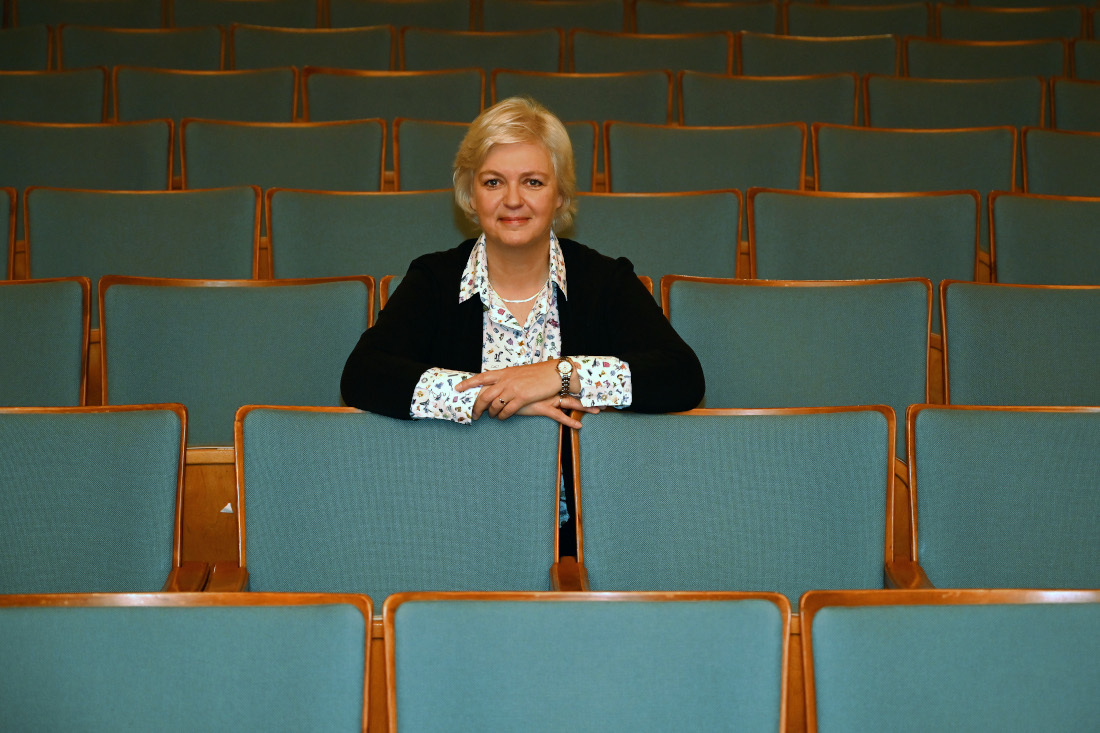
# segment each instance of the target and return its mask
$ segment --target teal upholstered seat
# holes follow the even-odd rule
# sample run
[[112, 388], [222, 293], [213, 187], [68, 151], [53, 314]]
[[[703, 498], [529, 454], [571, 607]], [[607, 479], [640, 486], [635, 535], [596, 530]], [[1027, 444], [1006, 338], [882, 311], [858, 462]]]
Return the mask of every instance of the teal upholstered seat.
[[1100, 285], [1100, 249], [1097, 245], [1096, 232], [1100, 230], [1100, 198], [1061, 197], [995, 192], [990, 198], [991, 220], [991, 249], [993, 257], [993, 271], [997, 282], [1063, 285], [1081, 284]]
[[[1100, 593], [1026, 594], [1010, 591], [941, 592], [881, 591], [873, 593], [813, 593], [802, 601], [801, 616], [807, 686], [807, 728], [824, 732], [865, 730], [922, 731], [939, 730], [996, 730], [1000, 731], [1073, 730], [1089, 728], [1100, 713], [1095, 691], [1100, 643], [1094, 629], [1100, 621]], [[890, 680], [902, 664], [904, 681]]]
[[[179, 405], [110, 408], [0, 408], [0, 508], [0, 548], [6, 561], [0, 567], [0, 593], [145, 592], [160, 590], [180, 560], [179, 509], [182, 505], [183, 453], [186, 415]], [[15, 699], [5, 695], [5, 719]]]
[[1100, 132], [1087, 132], [1033, 128], [1025, 128], [1021, 133], [1024, 169], [1024, 191], [1029, 193], [1070, 196], [1100, 196], [1100, 178], [1093, 174], [1100, 161]]
[[1093, 378], [1100, 366], [1100, 342], [1095, 337], [1100, 328], [1100, 287], [1032, 286], [999, 284], [947, 283], [943, 291], [947, 399], [950, 404], [981, 405], [1100, 405], [1100, 381]]
[[1051, 80], [1052, 106], [1053, 110], [1051, 126], [1058, 129], [1100, 132], [1100, 81], [1055, 78]]
[[736, 266], [741, 199], [737, 191], [657, 194], [581, 194], [578, 199], [578, 212], [572, 228], [558, 234], [578, 240], [608, 256], [630, 258], [638, 275], [645, 275], [658, 282], [662, 275], [672, 273], [719, 277], [734, 277]]
[[[260, 191], [253, 187], [239, 187], [222, 189], [160, 192], [132, 192], [34, 188], [27, 191], [29, 276], [40, 278], [86, 276], [95, 284], [103, 275], [120, 274], [160, 277], [246, 279], [252, 277], [259, 236]], [[93, 303], [93, 328], [99, 328], [98, 303]]]
[[834, 73], [838, 72], [892, 74], [898, 73], [899, 43], [897, 37], [890, 35], [877, 35], [842, 37], [822, 37], [763, 34], [743, 31], [739, 34], [740, 62], [739, 73], [752, 76], [778, 76]]
[[700, 413], [649, 415], [613, 411], [584, 416], [583, 427], [574, 437], [575, 462], [579, 457], [578, 504], [578, 561], [583, 564], [592, 590], [763, 590], [781, 592], [793, 601], [811, 588], [882, 588], [888, 494], [892, 471], [893, 416], [889, 410], [867, 407], [730, 415]]
[[232, 442], [233, 414], [243, 404], [340, 405], [339, 382], [345, 360], [369, 322], [373, 282], [367, 276], [334, 280], [218, 281], [109, 277], [100, 283], [104, 402], [119, 404], [172, 401], [186, 404], [190, 413], [189, 444], [193, 446], [228, 445]]
[[189, 731], [197, 726], [209, 731], [266, 730], [363, 731], [365, 718], [371, 615], [370, 600], [360, 596], [239, 593], [235, 594], [191, 594], [16, 596], [0, 598], [0, 643], [6, 662], [0, 674], [0, 687], [4, 692], [6, 725], [19, 729], [79, 730], [100, 733], [123, 730]]
[[390, 25], [396, 28], [408, 26], [457, 30], [470, 29], [471, 15], [470, 0], [327, 0], [329, 23], [333, 28]]
[[0, 70], [47, 70], [51, 62], [52, 30], [46, 24], [31, 24], [13, 28], [0, 28]]
[[937, 18], [940, 38], [983, 41], [1008, 41], [1056, 38], [1072, 39], [1085, 36], [1085, 7], [1070, 4], [1061, 6], [1016, 8], [972, 7], [941, 3], [936, 6]]
[[917, 561], [933, 586], [948, 588], [1100, 588], [1100, 568], [1092, 560], [1100, 551], [1100, 533], [1095, 532], [1095, 521], [1100, 512], [1100, 493], [1088, 489], [1100, 483], [1100, 466], [1095, 458], [1100, 448], [1100, 412], [1095, 408], [984, 408], [925, 407], [910, 417], [914, 454], [909, 466], [915, 502]]
[[[481, 420], [467, 426], [439, 420], [403, 421], [347, 408], [340, 410], [254, 408], [238, 413], [236, 443], [241, 478], [238, 482], [243, 560], [252, 590], [368, 592], [377, 605], [389, 594], [409, 590], [549, 590], [551, 565], [556, 561], [558, 513], [558, 425], [545, 419]], [[516, 473], [511, 448], [523, 452], [524, 469]], [[503, 441], [510, 451], [498, 450]]]
[[665, 69], [675, 72], [687, 69], [712, 73], [731, 73], [733, 66], [734, 46], [732, 33], [728, 31], [713, 31], [696, 33], [672, 34], [667, 31], [659, 34], [642, 34], [575, 29], [569, 34], [573, 72], [602, 73], [640, 70]]
[[[168, 120], [151, 120], [137, 123], [110, 123], [73, 125], [25, 123], [0, 123], [0, 186], [16, 188], [22, 198], [22, 190], [33, 185], [122, 190], [166, 190], [170, 185], [172, 125]], [[18, 219], [16, 237], [23, 237], [21, 199], [17, 208]]]
[[779, 30], [780, 8], [779, 3], [753, 0], [726, 2], [668, 2], [664, 0], [637, 0], [634, 5], [635, 29], [638, 33], [689, 33], [722, 30], [734, 32], [746, 30], [764, 33], [774, 33]]
[[145, 0], [13, 0], [13, 22], [19, 26], [42, 24], [57, 26], [64, 24], [83, 24], [119, 28], [156, 28], [162, 25], [162, 3]]
[[[853, 194], [767, 190], [750, 190], [748, 200], [750, 277], [772, 280], [835, 280], [904, 277], [926, 277], [936, 286], [943, 279], [968, 280], [974, 277], [978, 238], [979, 198], [976, 192], [897, 194]], [[940, 333], [938, 309], [933, 309], [932, 331]]]
[[[1100, 80], [1100, 39], [1095, 38], [1091, 39], [1078, 39], [1072, 42], [1072, 50], [1074, 77], [1080, 80]], [[1092, 15], [1095, 29], [1096, 18], [1100, 17], [1097, 13]]]
[[903, 52], [908, 76], [915, 77], [949, 79], [1003, 78], [1025, 76], [1040, 76], [1047, 77], [1064, 75], [1068, 72], [1067, 61], [1068, 54], [1066, 41], [1059, 39], [1016, 41], [967, 41], [924, 38], [906, 38]]
[[679, 77], [681, 89], [681, 123], [687, 125], [742, 125], [790, 122], [830, 122], [838, 124], [855, 124], [858, 79], [854, 74], [842, 73], [796, 77], [751, 77], [719, 75], [685, 71]]
[[215, 26], [182, 28], [132, 29], [110, 28], [87, 25], [65, 25], [58, 29], [60, 68], [77, 69], [92, 66], [130, 66], [218, 71], [223, 66], [223, 30]]
[[85, 399], [85, 369], [87, 357], [91, 287], [86, 278], [70, 278], [62, 280], [0, 280], [0, 406], [74, 406], [83, 404]]
[[214, 25], [228, 26], [234, 23], [297, 28], [313, 28], [319, 25], [317, 0], [172, 0], [173, 26], [186, 27]]
[[1044, 80], [1038, 77], [1018, 77], [1002, 79], [927, 79], [871, 75], [864, 80], [865, 102], [868, 126], [886, 128], [956, 128], [1006, 125], [1018, 127], [1043, 125], [1046, 118], [1046, 97]]
[[407, 594], [387, 604], [387, 645], [394, 649], [390, 678], [396, 707], [389, 715], [404, 729], [524, 730], [528, 731], [595, 730], [636, 732], [779, 729], [784, 721], [783, 672], [787, 655], [781, 641], [789, 623], [788, 607], [781, 596], [758, 594], [633, 594], [610, 598], [589, 594], [569, 594], [562, 600], [547, 593], [518, 599], [514, 594]]
[[302, 68], [309, 66], [362, 69], [387, 70], [391, 69], [396, 45], [394, 28], [383, 25], [355, 28], [282, 28], [266, 26], [236, 24], [230, 27], [228, 39], [233, 69], [256, 69], [291, 66]]
[[103, 123], [107, 116], [107, 71], [103, 68], [86, 68], [72, 71], [0, 71], [0, 119], [8, 121], [21, 121], [51, 123]]
[[555, 27], [564, 29], [581, 28], [590, 30], [621, 31], [625, 29], [625, 11], [623, 3], [618, 0], [481, 0], [481, 10], [483, 26], [486, 31], [515, 30]]
[[786, 7], [787, 33], [793, 36], [816, 36], [835, 37], [889, 34], [900, 37], [911, 36], [925, 37], [933, 35], [933, 18], [930, 6], [925, 2], [902, 2], [860, 6], [828, 5], [806, 2], [790, 2]]
[[407, 70], [433, 70], [477, 67], [482, 69], [487, 78], [493, 68], [506, 68], [550, 72], [563, 71], [564, 34], [561, 29], [548, 28], [518, 31], [462, 31], [409, 27], [401, 29], [400, 68]]

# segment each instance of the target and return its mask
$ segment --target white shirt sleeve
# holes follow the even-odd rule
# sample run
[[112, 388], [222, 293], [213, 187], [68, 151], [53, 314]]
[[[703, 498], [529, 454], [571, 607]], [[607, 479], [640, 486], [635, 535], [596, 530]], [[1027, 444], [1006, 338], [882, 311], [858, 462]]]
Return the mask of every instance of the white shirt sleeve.
[[628, 407], [632, 402], [632, 389], [630, 368], [628, 363], [613, 357], [571, 356], [570, 358], [578, 365], [577, 378], [580, 389], [580, 402], [586, 407], [604, 407], [608, 406], [620, 408]]
[[471, 388], [459, 393], [455, 388], [457, 384], [473, 375], [473, 373], [433, 367], [423, 373], [414, 391], [410, 409], [410, 416], [415, 419], [429, 418], [450, 420], [462, 424], [472, 424], [472, 408], [480, 392], [480, 388]]

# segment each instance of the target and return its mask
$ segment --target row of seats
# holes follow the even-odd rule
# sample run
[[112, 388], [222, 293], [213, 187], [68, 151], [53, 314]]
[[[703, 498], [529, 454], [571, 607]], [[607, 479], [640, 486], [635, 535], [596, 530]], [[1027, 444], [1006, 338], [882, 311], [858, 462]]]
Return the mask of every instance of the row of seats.
[[[789, 697], [805, 677], [805, 715], [809, 731], [966, 728], [1007, 730], [1086, 729], [1097, 717], [1099, 592], [970, 591], [810, 592], [800, 600], [801, 633], [785, 597], [763, 593], [590, 594], [494, 593], [409, 593], [387, 600], [382, 643], [371, 643], [371, 600], [363, 595], [294, 593], [0, 596], [0, 641], [7, 662], [0, 671], [7, 722], [14, 727], [109, 731], [124, 726], [161, 730], [187, 729], [200, 719], [207, 728], [230, 718], [235, 729], [365, 731], [369, 721], [392, 730], [595, 730], [618, 731], [787, 730]], [[899, 665], [906, 682], [898, 692]]]
[[[583, 428], [572, 433], [571, 485], [578, 513], [576, 555], [558, 556], [559, 426], [549, 420], [479, 421], [471, 427], [440, 421], [401, 421], [344, 407], [243, 406], [235, 415], [236, 490], [226, 509], [239, 542], [232, 558], [212, 563], [184, 560], [180, 526], [193, 497], [182, 490], [185, 441], [195, 423], [181, 404], [69, 408], [0, 408], [5, 564], [0, 570], [0, 593], [197, 591], [356, 592], [370, 595], [377, 608], [392, 594], [413, 590], [568, 590], [631, 591], [742, 590], [780, 592], [793, 603], [808, 590], [906, 588], [1098, 588], [1097, 492], [1100, 407], [912, 406], [903, 422], [886, 406], [697, 410], [668, 416], [613, 412], [583, 416]], [[907, 492], [897, 486], [893, 445], [898, 430], [908, 434]], [[525, 455], [524, 478], [518, 478], [506, 454], [493, 448], [504, 440]]]

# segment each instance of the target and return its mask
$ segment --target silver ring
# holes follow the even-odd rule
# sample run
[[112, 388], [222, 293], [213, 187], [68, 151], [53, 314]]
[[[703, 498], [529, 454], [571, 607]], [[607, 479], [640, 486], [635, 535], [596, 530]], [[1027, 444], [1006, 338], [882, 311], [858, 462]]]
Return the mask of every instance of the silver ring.
[[507, 404], [507, 402], [505, 399], [501, 398], [499, 398], [499, 402], [502, 404]]

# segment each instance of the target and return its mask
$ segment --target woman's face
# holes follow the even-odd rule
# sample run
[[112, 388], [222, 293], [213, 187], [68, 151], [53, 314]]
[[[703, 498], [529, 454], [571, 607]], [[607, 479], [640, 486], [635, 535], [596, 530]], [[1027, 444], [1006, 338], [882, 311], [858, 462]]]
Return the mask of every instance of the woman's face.
[[510, 143], [493, 145], [474, 176], [473, 204], [488, 246], [515, 248], [548, 246], [553, 217], [563, 202], [558, 189], [549, 152], [543, 145], [535, 143]]

